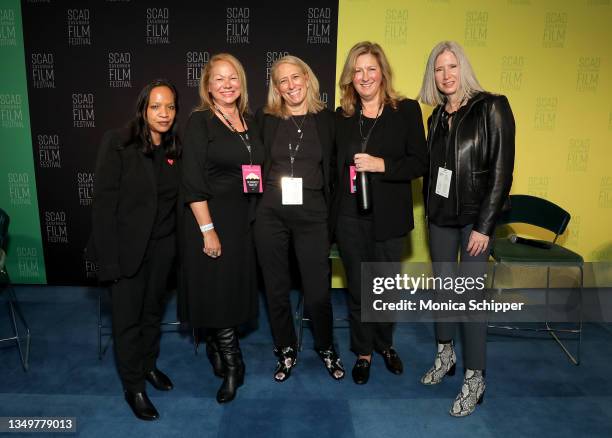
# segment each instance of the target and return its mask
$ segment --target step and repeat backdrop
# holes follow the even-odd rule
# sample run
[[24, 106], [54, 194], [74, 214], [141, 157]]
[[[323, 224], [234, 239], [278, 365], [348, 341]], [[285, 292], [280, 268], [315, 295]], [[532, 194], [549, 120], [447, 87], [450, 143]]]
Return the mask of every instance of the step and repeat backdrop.
[[[380, 42], [390, 57], [399, 91], [414, 99], [419, 89], [427, 55], [435, 43], [448, 38], [462, 43], [485, 90], [508, 95], [517, 122], [517, 152], [513, 193], [525, 193], [547, 198], [568, 210], [573, 218], [560, 242], [583, 255], [589, 261], [612, 260], [612, 69], [610, 53], [612, 42], [612, 1], [606, 0], [317, 0], [288, 5], [281, 1], [218, 1], [214, 2], [121, 0], [3, 0], [0, 6], [0, 151], [0, 207], [11, 215], [11, 239], [9, 243], [9, 270], [15, 283], [84, 284], [92, 275], [92, 268], [81, 257], [89, 234], [95, 158], [99, 141], [105, 130], [123, 125], [131, 116], [137, 93], [144, 84], [157, 77], [169, 78], [180, 89], [182, 125], [197, 102], [197, 88], [201, 69], [215, 52], [227, 51], [237, 56], [246, 67], [252, 110], [264, 103], [271, 63], [288, 52], [306, 60], [319, 77], [323, 99], [332, 108], [338, 103], [336, 84], [348, 50], [355, 42], [366, 39]], [[428, 259], [424, 220], [418, 221], [406, 243], [406, 260], [420, 261]], [[419, 183], [415, 185], [415, 219], [424, 217]], [[335, 287], [343, 284], [336, 266]], [[425, 119], [433, 108], [422, 106]], [[528, 235], [536, 231], [518, 229]]]
[[[144, 85], [155, 78], [162, 77], [171, 80], [178, 87], [180, 98], [179, 120], [183, 126], [197, 101], [201, 69], [215, 53], [227, 51], [235, 55], [245, 66], [251, 107], [254, 111], [265, 102], [271, 64], [285, 54], [294, 54], [305, 60], [320, 77], [322, 99], [333, 107], [338, 13], [337, 1], [314, 1], [290, 8], [280, 0], [260, 2], [236, 1], [199, 2], [170, 0], [154, 1], [41, 1], [27, 0], [21, 2], [21, 18], [18, 18], [19, 3], [11, 10], [16, 22], [23, 22], [23, 43], [26, 74], [32, 148], [36, 185], [28, 186], [32, 205], [37, 194], [44, 263], [38, 263], [36, 272], [11, 268], [15, 281], [44, 282], [51, 284], [80, 284], [94, 275], [94, 266], [83, 260], [83, 250], [89, 236], [95, 162], [98, 144], [105, 130], [123, 125], [132, 117], [137, 94]], [[31, 172], [25, 172], [15, 183], [26, 184], [35, 181]], [[27, 141], [12, 142], [25, 153]], [[18, 204], [13, 203], [12, 213], [18, 222]], [[26, 214], [34, 216], [36, 209], [33, 205]], [[17, 263], [23, 264], [18, 254]]]

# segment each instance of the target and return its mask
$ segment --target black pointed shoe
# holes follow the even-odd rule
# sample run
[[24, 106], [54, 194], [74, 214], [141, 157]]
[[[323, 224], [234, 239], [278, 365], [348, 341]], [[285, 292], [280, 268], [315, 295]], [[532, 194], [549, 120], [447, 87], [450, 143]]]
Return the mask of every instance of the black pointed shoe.
[[399, 375], [403, 373], [403, 364], [399, 356], [393, 347], [391, 347], [387, 350], [381, 351], [386, 367], [390, 372], [394, 374]]
[[159, 418], [159, 414], [155, 407], [150, 400], [145, 392], [130, 392], [132, 391], [124, 391], [125, 400], [131, 408], [136, 417], [142, 420], [149, 421], [157, 420]]
[[158, 390], [163, 391], [168, 391], [173, 389], [173, 385], [169, 377], [159, 370], [157, 368], [152, 370], [145, 373], [145, 378], [152, 386]]
[[365, 359], [358, 359], [355, 364], [352, 370], [352, 375], [353, 379], [356, 384], [363, 384], [367, 383], [369, 379], [371, 363]]

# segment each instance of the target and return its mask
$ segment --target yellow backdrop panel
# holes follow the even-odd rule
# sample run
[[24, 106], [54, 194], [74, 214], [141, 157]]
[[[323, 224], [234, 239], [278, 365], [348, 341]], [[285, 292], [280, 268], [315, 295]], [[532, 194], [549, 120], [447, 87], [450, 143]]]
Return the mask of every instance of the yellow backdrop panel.
[[[378, 42], [385, 49], [394, 71], [394, 86], [405, 96], [414, 98], [420, 88], [427, 56], [435, 44], [443, 40], [454, 40], [463, 45], [482, 86], [489, 91], [507, 96], [514, 112], [517, 130], [513, 193], [534, 195], [546, 198], [570, 212], [572, 219], [560, 243], [581, 254], [588, 261], [612, 260], [612, 50], [612, 1], [606, 0], [340, 0], [338, 30], [337, 77], [341, 72], [348, 51], [355, 42], [366, 40]], [[414, 186], [416, 227], [407, 240], [405, 261], [423, 261], [428, 259], [420, 181]], [[344, 283], [339, 263], [334, 268], [334, 287], [342, 287]], [[516, 227], [517, 233], [550, 238], [530, 228]], [[433, 109], [422, 105], [425, 121]]]

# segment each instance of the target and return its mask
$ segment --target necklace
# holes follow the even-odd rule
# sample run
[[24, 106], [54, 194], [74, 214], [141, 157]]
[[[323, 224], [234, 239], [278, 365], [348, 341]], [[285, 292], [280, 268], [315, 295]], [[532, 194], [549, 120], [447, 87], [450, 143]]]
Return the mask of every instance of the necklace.
[[252, 148], [248, 132], [246, 129], [246, 126], [241, 114], [239, 112], [239, 119], [242, 124], [244, 130], [246, 131], [240, 132], [237, 130], [223, 111], [215, 104], [215, 109], [219, 112], [228, 124], [231, 131], [239, 136], [247, 150], [249, 155], [250, 164], [252, 164]]
[[293, 123], [297, 129], [297, 133], [300, 134], [302, 133], [302, 128], [306, 119], [307, 114], [306, 116], [305, 114], [300, 124], [298, 125], [293, 116], [294, 115], [290, 115], [290, 117]]
[[362, 128], [364, 122], [363, 119], [363, 109], [360, 110], [359, 117], [359, 130], [360, 136], [362, 140], [362, 152], [364, 152], [368, 141], [371, 134], [382, 112], [383, 104], [381, 104], [376, 114], [376, 117], [373, 124], [365, 136], [363, 135]]
[[447, 111], [448, 114], [452, 116], [453, 115], [457, 112], [460, 107], [466, 102], [467, 98], [467, 96], [465, 96], [457, 105], [453, 105], [449, 100], [448, 104], [450, 111]]

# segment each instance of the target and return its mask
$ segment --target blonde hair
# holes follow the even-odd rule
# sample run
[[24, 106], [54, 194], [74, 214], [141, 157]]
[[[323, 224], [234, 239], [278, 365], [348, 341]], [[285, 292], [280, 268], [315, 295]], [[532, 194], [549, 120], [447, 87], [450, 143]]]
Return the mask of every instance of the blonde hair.
[[358, 95], [352, 83], [354, 77], [356, 60], [360, 56], [366, 54], [370, 54], [375, 57], [380, 67], [382, 75], [381, 93], [382, 103], [391, 105], [392, 108], [396, 109], [399, 101], [403, 98], [393, 87], [393, 73], [387, 58], [382, 48], [379, 44], [367, 41], [363, 41], [356, 44], [350, 49], [345, 62], [339, 82], [340, 94], [341, 92], [340, 102], [343, 112], [346, 117], [354, 115]]
[[316, 76], [310, 67], [301, 59], [295, 56], [287, 55], [275, 61], [271, 67], [270, 76], [271, 79], [269, 84], [267, 100], [264, 110], [265, 113], [284, 118], [289, 118], [290, 114], [278, 89], [279, 84], [277, 75], [279, 66], [286, 63], [298, 67], [306, 78], [308, 86], [306, 93], [306, 101], [308, 113], [319, 113], [326, 105], [321, 101], [319, 91], [319, 82]]
[[239, 60], [232, 55], [227, 53], [220, 53], [214, 55], [205, 66], [202, 71], [201, 77], [199, 83], [199, 88], [200, 104], [196, 107], [196, 111], [210, 110], [214, 112], [214, 105], [212, 97], [208, 90], [208, 86], [213, 69], [216, 63], [224, 61], [230, 63], [237, 73], [240, 83], [240, 95], [236, 105], [241, 115], [244, 115], [248, 110], [248, 96], [245, 70]]
[[476, 93], [484, 90], [478, 81], [470, 63], [463, 49], [457, 42], [451, 41], [442, 41], [433, 48], [428, 59], [423, 79], [422, 86], [417, 99], [426, 104], [432, 106], [441, 105], [445, 103], [447, 98], [444, 94], [440, 92], [436, 85], [435, 78], [435, 62], [439, 55], [446, 51], [450, 52], [456, 57], [459, 67], [460, 76], [457, 92], [457, 96], [460, 101], [471, 98]]

